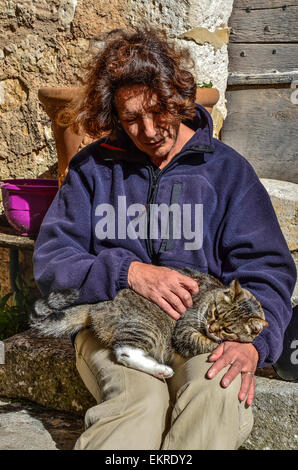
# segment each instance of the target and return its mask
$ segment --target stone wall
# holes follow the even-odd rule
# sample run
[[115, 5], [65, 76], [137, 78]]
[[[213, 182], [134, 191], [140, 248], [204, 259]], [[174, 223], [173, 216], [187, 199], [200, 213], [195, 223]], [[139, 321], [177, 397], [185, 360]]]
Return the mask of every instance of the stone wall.
[[189, 47], [192, 52], [195, 64], [193, 71], [197, 80], [201, 82], [211, 80], [221, 92], [221, 98], [215, 114], [225, 117], [225, 108], [224, 95], [227, 78], [227, 51], [228, 31], [227, 24], [232, 8], [233, 1], [193, 0], [189, 1], [179, 0], [113, 0], [109, 2], [102, 0], [26, 0], [20, 1], [0, 0], [0, 111], [2, 115], [0, 127], [0, 178], [49, 176], [55, 174], [56, 155], [50, 123], [37, 99], [37, 91], [41, 86], [76, 85], [83, 74], [87, 58], [96, 50], [98, 34], [114, 28], [133, 26], [147, 22], [163, 29], [180, 43]]

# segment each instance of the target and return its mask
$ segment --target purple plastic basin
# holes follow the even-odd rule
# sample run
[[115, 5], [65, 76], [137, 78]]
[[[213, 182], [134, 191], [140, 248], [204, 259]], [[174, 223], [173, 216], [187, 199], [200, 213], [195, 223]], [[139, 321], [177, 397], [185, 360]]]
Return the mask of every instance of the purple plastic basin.
[[58, 190], [58, 181], [53, 179], [12, 179], [0, 181], [4, 209], [7, 220], [21, 235], [35, 237], [38, 233], [42, 221]]

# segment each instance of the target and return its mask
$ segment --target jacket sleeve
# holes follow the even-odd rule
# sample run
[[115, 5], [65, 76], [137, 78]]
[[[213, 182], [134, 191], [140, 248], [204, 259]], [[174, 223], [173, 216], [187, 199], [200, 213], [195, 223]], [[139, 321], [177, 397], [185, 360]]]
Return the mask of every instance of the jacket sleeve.
[[273, 363], [278, 359], [282, 352], [284, 333], [292, 315], [291, 298], [296, 283], [296, 267], [281, 230], [268, 193], [256, 176], [256, 181], [251, 185], [247, 192], [234, 202], [226, 213], [226, 217], [223, 224], [222, 239], [222, 280], [227, 285], [236, 277], [243, 287], [251, 291], [260, 302], [263, 308], [268, 325], [256, 338], [253, 343], [258, 351], [259, 355], [258, 367], [262, 367]]
[[92, 253], [92, 207], [90, 191], [77, 170], [70, 168], [67, 178], [58, 192], [43, 220], [36, 243], [33, 257], [34, 277], [42, 294], [47, 296], [50, 292], [73, 288], [80, 289], [80, 296], [77, 303], [91, 303], [114, 298], [120, 289], [128, 288], [127, 275], [130, 264], [133, 260], [142, 261], [133, 252], [121, 247], [109, 247], [102, 245], [96, 254]]

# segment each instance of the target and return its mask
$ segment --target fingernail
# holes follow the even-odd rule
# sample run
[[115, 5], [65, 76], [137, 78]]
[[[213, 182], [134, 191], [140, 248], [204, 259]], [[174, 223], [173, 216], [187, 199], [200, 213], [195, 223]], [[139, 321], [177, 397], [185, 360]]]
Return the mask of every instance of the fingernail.
[[241, 393], [239, 397], [241, 402], [242, 401], [243, 401], [245, 397], [245, 394], [243, 393]]
[[209, 378], [212, 378], [214, 375], [214, 371], [209, 371], [207, 375], [208, 375]]
[[229, 380], [225, 379], [222, 381], [223, 386], [228, 386], [229, 384]]

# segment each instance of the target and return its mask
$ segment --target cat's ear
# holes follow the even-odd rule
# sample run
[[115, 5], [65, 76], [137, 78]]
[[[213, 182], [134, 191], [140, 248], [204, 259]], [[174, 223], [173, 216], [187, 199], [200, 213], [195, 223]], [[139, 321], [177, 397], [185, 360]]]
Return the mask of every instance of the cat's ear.
[[251, 329], [251, 332], [256, 335], [260, 333], [262, 330], [268, 326], [268, 322], [262, 319], [254, 317], [249, 319], [249, 325]]
[[236, 279], [235, 279], [230, 283], [229, 288], [229, 293], [231, 297], [232, 300], [235, 300], [238, 296], [242, 294], [242, 288], [238, 280]]

